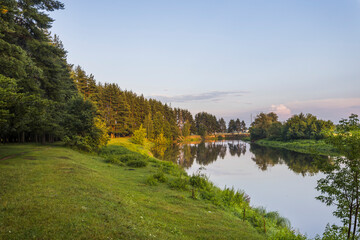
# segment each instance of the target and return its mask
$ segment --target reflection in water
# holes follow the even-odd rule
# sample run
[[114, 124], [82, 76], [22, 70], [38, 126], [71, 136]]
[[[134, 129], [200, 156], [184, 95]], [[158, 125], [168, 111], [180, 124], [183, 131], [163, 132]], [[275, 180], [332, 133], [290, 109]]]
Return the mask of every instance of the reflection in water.
[[[264, 147], [257, 145], [253, 144], [250, 146], [250, 150], [254, 155], [252, 159], [259, 167], [263, 171], [267, 170], [269, 166], [271, 167], [277, 164], [285, 164], [294, 172], [300, 174], [304, 176], [309, 175], [313, 175], [319, 172], [318, 168], [314, 162], [314, 156], [310, 155], [282, 149], [277, 149]], [[329, 159], [324, 156], [316, 156], [317, 159], [321, 159], [323, 161], [328, 161]]]
[[[302, 154], [291, 151], [264, 147], [246, 143], [242, 141], [224, 141], [220, 142], [211, 142], [196, 144], [180, 145], [176, 145], [166, 148], [158, 148], [153, 151], [155, 157], [171, 161], [180, 165], [185, 168], [188, 174], [196, 173], [202, 166], [206, 166], [203, 171], [215, 185], [221, 188], [225, 186], [232, 186], [236, 189], [241, 189], [251, 196], [253, 206], [265, 206], [269, 211], [279, 211], [280, 214], [286, 217], [294, 224], [293, 226], [300, 229], [304, 233], [314, 236], [321, 233], [329, 221], [331, 225], [337, 221], [331, 214], [333, 211], [315, 199], [318, 194], [315, 189], [317, 182], [323, 175], [315, 165], [314, 157], [308, 154]], [[329, 158], [323, 157], [322, 161]]]
[[[224, 159], [227, 153], [228, 155], [240, 157], [246, 153], [248, 144], [242, 141], [224, 141], [220, 142], [203, 142], [199, 144], [194, 144], [174, 145], [169, 147], [163, 146], [155, 147], [152, 151], [155, 157], [164, 160], [171, 161], [180, 165], [186, 169], [190, 168], [193, 164], [195, 159], [197, 164], [205, 166], [211, 164], [219, 159]], [[266, 171], [270, 167], [272, 167], [278, 164], [285, 164], [294, 172], [304, 176], [309, 175], [313, 175], [319, 172], [318, 168], [314, 163], [314, 159], [312, 155], [281, 149], [270, 148], [252, 144], [250, 146], [250, 151], [253, 155], [251, 158], [262, 171]], [[317, 158], [323, 158], [320, 160], [328, 160], [328, 158], [317, 156]]]

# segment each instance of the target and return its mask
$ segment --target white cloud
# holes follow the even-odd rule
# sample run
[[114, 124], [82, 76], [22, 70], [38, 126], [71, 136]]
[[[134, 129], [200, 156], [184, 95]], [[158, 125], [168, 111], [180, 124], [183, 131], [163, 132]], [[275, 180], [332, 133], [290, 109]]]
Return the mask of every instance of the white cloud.
[[270, 111], [275, 113], [282, 119], [286, 119], [290, 117], [291, 115], [291, 110], [283, 104], [278, 104], [280, 105], [271, 105], [270, 110]]

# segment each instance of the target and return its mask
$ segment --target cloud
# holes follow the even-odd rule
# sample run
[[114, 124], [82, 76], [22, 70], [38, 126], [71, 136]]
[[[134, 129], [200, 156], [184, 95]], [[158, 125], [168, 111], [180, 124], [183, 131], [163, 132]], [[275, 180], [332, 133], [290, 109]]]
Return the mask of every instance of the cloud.
[[235, 97], [239, 97], [249, 92], [243, 91], [209, 91], [211, 92], [207, 92], [198, 94], [188, 94], [172, 96], [160, 95], [153, 95], [149, 97], [154, 98], [163, 102], [180, 102], [201, 101], [219, 101], [224, 98], [230, 96]]
[[270, 111], [275, 113], [281, 118], [287, 118], [291, 116], [291, 110], [283, 104], [278, 104], [280, 105], [271, 105], [270, 110]]
[[302, 101], [290, 102], [285, 104], [290, 108], [291, 108], [292, 112], [297, 114], [301, 112], [306, 113], [311, 113], [317, 116], [322, 119], [331, 120], [336, 122], [342, 118], [347, 118], [351, 113], [360, 114], [360, 98], [328, 98], [326, 99], [317, 99]]
[[356, 108], [356, 106], [360, 106], [360, 98], [332, 98], [328, 99], [312, 100], [304, 101], [300, 101], [292, 102], [288, 104], [291, 108], [302, 109], [308, 109], [306, 108], [314, 109], [316, 108], [321, 109], [335, 109]]

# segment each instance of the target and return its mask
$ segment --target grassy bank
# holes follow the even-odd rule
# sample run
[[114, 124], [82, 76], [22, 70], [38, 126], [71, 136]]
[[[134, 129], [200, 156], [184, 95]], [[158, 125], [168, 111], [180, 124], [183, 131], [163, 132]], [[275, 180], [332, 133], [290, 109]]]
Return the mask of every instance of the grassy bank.
[[[266, 213], [260, 209], [247, 208], [245, 220], [240, 208], [230, 205], [234, 191], [221, 191], [208, 183], [198, 185], [193, 195], [189, 177], [175, 165], [142, 155], [147, 152], [147, 148], [132, 144], [127, 139], [111, 141], [112, 144], [101, 152], [100, 156], [80, 153], [60, 146], [18, 145], [0, 146], [0, 239], [264, 239], [278, 235], [291, 234], [286, 227], [279, 227], [281, 219], [274, 213]], [[120, 144], [126, 144], [141, 154], [129, 150]], [[203, 194], [209, 196], [205, 200]], [[138, 165], [139, 161], [146, 163]]]
[[[224, 134], [208, 135], [206, 136], [204, 140], [206, 141], [212, 141], [231, 140], [244, 140], [249, 139], [249, 136], [251, 136], [247, 133], [222, 133]], [[199, 143], [202, 141], [203, 141], [202, 137], [199, 135], [191, 135], [181, 140], [181, 143]]]
[[332, 155], [337, 155], [337, 153], [334, 148], [330, 145], [326, 144], [324, 140], [294, 140], [285, 142], [283, 141], [275, 141], [263, 139], [255, 142], [257, 144], [263, 146], [279, 148], [282, 148], [298, 152], [305, 153], [314, 154], [327, 155], [325, 156]]

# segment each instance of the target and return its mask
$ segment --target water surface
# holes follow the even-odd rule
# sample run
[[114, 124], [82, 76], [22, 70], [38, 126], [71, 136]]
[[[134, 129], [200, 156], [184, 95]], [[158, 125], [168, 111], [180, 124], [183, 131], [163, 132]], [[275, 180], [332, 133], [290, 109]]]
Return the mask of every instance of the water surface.
[[[244, 141], [223, 141], [195, 144], [179, 145], [164, 149], [157, 149], [153, 154], [160, 159], [170, 160], [184, 167], [188, 174], [196, 173], [201, 167], [205, 168], [201, 172], [209, 176], [210, 180], [216, 185], [221, 188], [228, 187], [244, 190], [251, 198], [250, 204], [253, 206], [263, 206], [269, 211], [278, 211], [280, 215], [289, 219], [293, 228], [300, 230], [301, 233], [306, 233], [308, 237], [312, 237], [323, 232], [327, 223], [340, 223], [332, 214], [333, 208], [325, 205], [314, 198], [320, 194], [316, 190], [317, 180], [325, 176], [315, 165], [312, 155], [299, 153], [281, 149], [269, 148], [243, 142]], [[323, 157], [325, 162], [327, 157]]]

